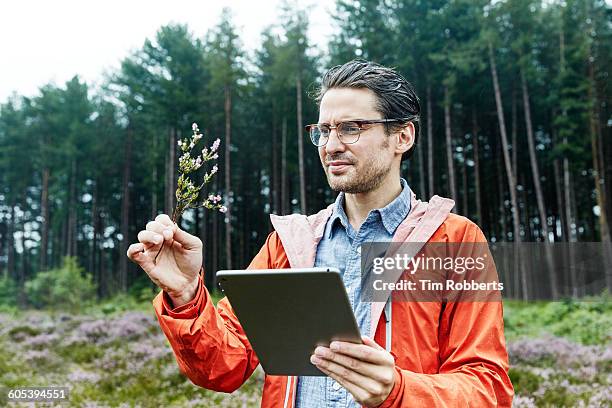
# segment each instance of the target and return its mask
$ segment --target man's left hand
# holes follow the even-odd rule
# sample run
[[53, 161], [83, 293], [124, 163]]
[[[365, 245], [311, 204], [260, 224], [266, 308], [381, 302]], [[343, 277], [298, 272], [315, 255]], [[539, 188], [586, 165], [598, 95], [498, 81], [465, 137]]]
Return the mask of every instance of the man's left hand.
[[335, 341], [331, 343], [329, 348], [320, 346], [315, 349], [315, 353], [311, 357], [311, 361], [317, 368], [340, 384], [352, 394], [356, 402], [367, 407], [375, 407], [383, 403], [392, 391], [395, 381], [395, 362], [393, 356], [369, 337], [362, 336], [363, 344]]

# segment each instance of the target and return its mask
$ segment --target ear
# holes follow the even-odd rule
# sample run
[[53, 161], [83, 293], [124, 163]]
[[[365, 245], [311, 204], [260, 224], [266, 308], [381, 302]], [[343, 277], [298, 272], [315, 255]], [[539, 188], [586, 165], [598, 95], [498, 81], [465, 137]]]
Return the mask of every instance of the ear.
[[409, 122], [406, 126], [396, 133], [397, 141], [396, 149], [395, 149], [397, 153], [402, 154], [406, 152], [411, 149], [414, 144], [415, 140], [415, 127], [413, 122]]

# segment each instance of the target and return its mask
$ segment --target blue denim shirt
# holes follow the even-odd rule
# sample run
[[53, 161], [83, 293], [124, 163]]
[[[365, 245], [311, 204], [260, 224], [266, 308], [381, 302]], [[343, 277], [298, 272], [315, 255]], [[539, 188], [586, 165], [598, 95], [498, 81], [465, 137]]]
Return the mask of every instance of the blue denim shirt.
[[[340, 271], [348, 296], [352, 308], [362, 335], [371, 336], [370, 329], [370, 303], [361, 301], [361, 260], [360, 256], [361, 244], [365, 242], [386, 242], [391, 240], [395, 231], [410, 211], [410, 189], [406, 181], [401, 178], [402, 190], [399, 196], [382, 209], [371, 210], [359, 230], [355, 231], [349, 222], [344, 209], [344, 192], [338, 195], [333, 208], [333, 212], [326, 225], [324, 234], [318, 246], [315, 261], [315, 267], [335, 267]], [[350, 393], [330, 377], [300, 376], [297, 383], [296, 408], [318, 408], [359, 407]]]

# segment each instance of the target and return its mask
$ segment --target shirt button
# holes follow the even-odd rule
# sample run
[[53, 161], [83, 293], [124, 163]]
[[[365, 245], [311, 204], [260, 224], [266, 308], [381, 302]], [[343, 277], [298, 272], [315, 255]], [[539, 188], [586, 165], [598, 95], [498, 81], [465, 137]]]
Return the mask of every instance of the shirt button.
[[359, 246], [356, 248], [356, 252], [359, 254], [361, 254], [361, 246]]
[[332, 388], [337, 391], [338, 390], [342, 387], [341, 386], [338, 382], [334, 381], [332, 385]]

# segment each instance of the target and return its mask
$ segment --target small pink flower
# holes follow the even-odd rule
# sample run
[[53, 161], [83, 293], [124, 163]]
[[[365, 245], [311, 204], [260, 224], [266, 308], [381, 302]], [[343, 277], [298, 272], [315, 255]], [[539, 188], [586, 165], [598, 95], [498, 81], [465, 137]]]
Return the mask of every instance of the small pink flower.
[[219, 209], [220, 212], [222, 213], [226, 213], [227, 211], [227, 207], [225, 206], [221, 206]]
[[195, 132], [199, 131], [198, 130], [198, 125], [194, 122], [192, 125], [192, 130]]
[[216, 153], [211, 157], [214, 159], [218, 159], [218, 154]]
[[218, 137], [214, 142], [212, 146], [211, 147], [211, 151], [214, 152], [219, 148], [220, 144], [220, 140]]

